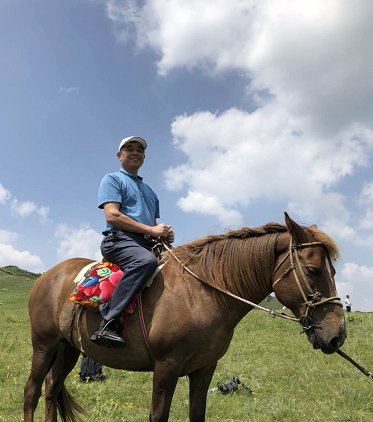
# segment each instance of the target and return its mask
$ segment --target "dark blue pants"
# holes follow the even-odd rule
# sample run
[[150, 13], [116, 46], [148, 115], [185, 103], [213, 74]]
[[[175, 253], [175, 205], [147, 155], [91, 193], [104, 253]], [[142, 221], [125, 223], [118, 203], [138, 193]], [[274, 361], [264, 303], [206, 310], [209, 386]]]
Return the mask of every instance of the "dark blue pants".
[[136, 293], [140, 291], [149, 278], [156, 269], [158, 265], [157, 260], [150, 251], [156, 242], [152, 240], [145, 239], [143, 235], [134, 233], [120, 231], [111, 236], [106, 236], [101, 243], [101, 250], [104, 260], [114, 263], [120, 267], [124, 272], [115, 289], [110, 300], [106, 303], [100, 305], [99, 309], [103, 317], [106, 321], [119, 318], [131, 302]]

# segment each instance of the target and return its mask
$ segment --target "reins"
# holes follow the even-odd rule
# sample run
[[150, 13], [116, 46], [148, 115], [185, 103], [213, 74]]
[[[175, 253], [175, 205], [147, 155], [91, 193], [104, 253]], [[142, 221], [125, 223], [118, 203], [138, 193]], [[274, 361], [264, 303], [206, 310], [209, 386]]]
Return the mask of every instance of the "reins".
[[[286, 271], [273, 283], [272, 288], [294, 270], [294, 275], [299, 289], [305, 302], [306, 308], [306, 313], [299, 318], [292, 317], [288, 315], [261, 306], [240, 297], [226, 290], [211, 284], [205, 280], [202, 279], [183, 264], [180, 260], [163, 241], [163, 245], [170, 254], [181, 266], [187, 272], [200, 281], [221, 292], [230, 296], [255, 308], [268, 313], [273, 317], [278, 317], [296, 322], [300, 322], [303, 327], [302, 333], [307, 331], [315, 326], [315, 324], [310, 324], [304, 327], [303, 322], [308, 322], [311, 318], [312, 311], [315, 307], [328, 302], [343, 306], [339, 297], [322, 298], [321, 294], [318, 292], [314, 293], [309, 284], [300, 263], [297, 249], [316, 246], [322, 246], [322, 242], [317, 242], [297, 244], [292, 242], [292, 238], [290, 238], [290, 242], [289, 251], [276, 267], [273, 273], [273, 276], [289, 256], [290, 258], [290, 265]], [[309, 300], [302, 287], [297, 274], [297, 267], [308, 292]], [[295, 255], [296, 264], [294, 263], [293, 254]]]
[[299, 318], [292, 317], [282, 313], [263, 307], [252, 302], [242, 298], [226, 290], [213, 285], [202, 279], [183, 264], [180, 260], [163, 241], [163, 245], [173, 258], [180, 264], [182, 268], [198, 280], [205, 284], [206, 284], [215, 289], [234, 298], [251, 306], [262, 311], [267, 312], [273, 317], [279, 317], [296, 322], [300, 322]]
[[369, 372], [345, 353], [339, 349], [338, 349], [336, 353], [337, 353], [342, 357], [348, 361], [353, 365], [366, 376], [370, 379], [373, 380], [373, 373]]
[[[323, 246], [322, 242], [300, 243], [302, 244], [294, 243], [290, 237], [290, 242], [289, 249], [286, 255], [276, 267], [273, 272], [273, 277], [277, 271], [285, 262], [290, 257], [290, 266], [272, 283], [272, 288], [294, 270], [294, 278], [305, 302], [306, 308], [306, 313], [299, 318], [292, 317], [288, 315], [261, 306], [240, 297], [226, 290], [213, 285], [202, 279], [182, 263], [180, 259], [175, 255], [165, 242], [161, 242], [168, 252], [180, 265], [188, 273], [198, 280], [221, 292], [253, 307], [259, 310], [269, 313], [273, 318], [278, 317], [300, 323], [303, 328], [301, 334], [315, 328], [321, 322], [312, 323], [311, 315], [313, 311], [316, 307], [326, 303], [331, 303], [343, 307], [339, 297], [336, 296], [327, 298], [323, 298], [319, 292], [313, 292], [301, 265], [298, 253], [298, 249], [317, 246]], [[353, 365], [366, 376], [373, 381], [373, 373], [368, 371], [356, 362], [344, 352], [338, 349], [337, 353]], [[302, 287], [297, 272], [297, 268], [301, 276], [307, 291], [307, 295]], [[295, 262], [293, 256], [295, 256]]]

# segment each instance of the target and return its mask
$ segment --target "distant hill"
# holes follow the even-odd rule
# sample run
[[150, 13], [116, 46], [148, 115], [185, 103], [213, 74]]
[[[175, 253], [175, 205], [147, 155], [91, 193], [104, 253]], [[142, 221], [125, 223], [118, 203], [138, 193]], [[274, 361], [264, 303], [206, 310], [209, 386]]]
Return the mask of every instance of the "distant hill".
[[9, 265], [10, 266], [0, 267], [0, 278], [2, 274], [6, 273], [5, 274], [17, 276], [22, 276], [30, 278], [35, 279], [41, 276], [41, 274], [39, 273], [35, 273], [25, 270], [18, 268], [20, 267]]

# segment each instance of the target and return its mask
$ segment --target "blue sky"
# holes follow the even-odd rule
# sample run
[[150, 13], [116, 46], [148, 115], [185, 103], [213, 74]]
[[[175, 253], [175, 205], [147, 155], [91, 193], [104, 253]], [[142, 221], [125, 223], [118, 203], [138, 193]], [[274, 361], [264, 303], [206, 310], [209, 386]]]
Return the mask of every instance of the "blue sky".
[[120, 169], [115, 150], [121, 139], [131, 135], [143, 136], [149, 144], [141, 174], [157, 193], [161, 202], [161, 222], [173, 225], [177, 244], [243, 224], [254, 227], [271, 221], [282, 222], [284, 210], [302, 225], [315, 224], [333, 237], [341, 249], [342, 257], [337, 266], [337, 286], [341, 297], [350, 294], [354, 310], [373, 311], [373, 175], [371, 170], [373, 146], [373, 58], [371, 51], [373, 5], [370, 1], [344, 2], [328, 0], [310, 2], [254, 0], [218, 0], [214, 2], [147, 0], [51, 0], [47, 1], [3, 0], [0, 4], [0, 79], [1, 99], [0, 128], [0, 266], [14, 264], [32, 271], [44, 271], [68, 257], [83, 256], [97, 259], [104, 220], [103, 212], [97, 208], [97, 188], [104, 174]]

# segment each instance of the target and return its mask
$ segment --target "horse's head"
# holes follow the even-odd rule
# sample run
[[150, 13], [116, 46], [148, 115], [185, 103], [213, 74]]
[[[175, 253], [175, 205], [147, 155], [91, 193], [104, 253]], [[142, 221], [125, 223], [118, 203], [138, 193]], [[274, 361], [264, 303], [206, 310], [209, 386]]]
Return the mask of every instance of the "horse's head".
[[328, 354], [336, 352], [342, 345], [346, 337], [345, 321], [342, 305], [337, 295], [334, 279], [335, 271], [331, 260], [337, 257], [338, 251], [333, 241], [315, 226], [304, 230], [285, 213], [285, 220], [288, 231], [279, 237], [276, 246], [276, 265], [273, 275], [273, 288], [277, 298], [284, 305], [289, 308], [299, 320], [303, 328], [314, 348], [320, 348], [323, 352]]

